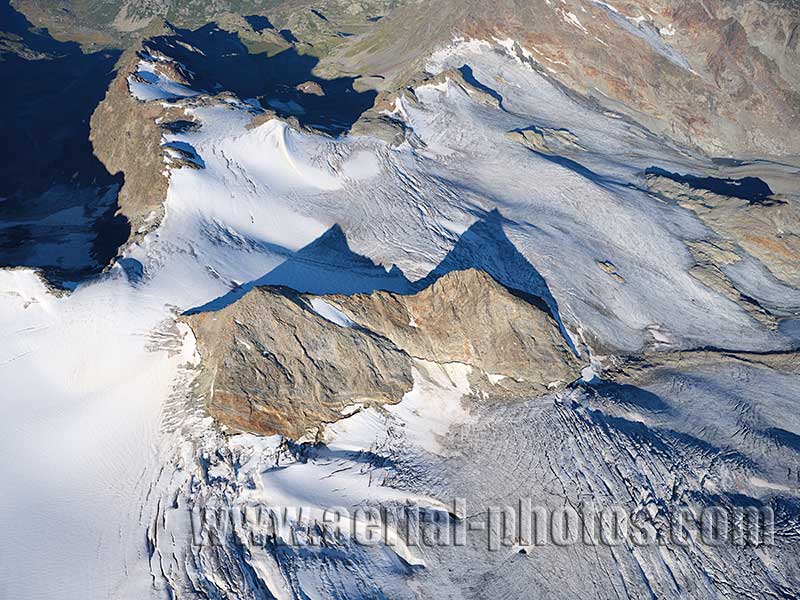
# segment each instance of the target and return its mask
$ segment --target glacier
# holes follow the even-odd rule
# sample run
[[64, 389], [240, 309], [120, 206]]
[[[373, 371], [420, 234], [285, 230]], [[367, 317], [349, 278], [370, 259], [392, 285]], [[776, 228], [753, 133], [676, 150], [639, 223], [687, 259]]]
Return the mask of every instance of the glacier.
[[[643, 172], [654, 164], [677, 173], [713, 173], [713, 165], [619, 115], [585, 104], [503, 45], [461, 39], [431, 55], [427, 69], [443, 81], [418, 86], [389, 112], [414, 134], [395, 147], [367, 134], [332, 137], [273, 118], [251, 125], [259, 109], [246, 101], [199, 101], [200, 90], [176, 89], [162, 78], [131, 81], [131, 93], [143, 101], [162, 102], [168, 95], [200, 127], [164, 135], [163, 144], [180, 144], [202, 159], [202, 169], [170, 164], [164, 219], [156, 229], [125, 249], [114, 267], [57, 297], [31, 269], [0, 270], [0, 371], [7, 386], [0, 421], [2, 546], [0, 580], [8, 597], [277, 597], [527, 597], [531, 589], [563, 598], [592, 594], [604, 597], [753, 597], [768, 587], [773, 597], [791, 597], [798, 578], [798, 388], [795, 363], [787, 372], [764, 366], [757, 356], [797, 350], [797, 327], [766, 328], [736, 302], [689, 275], [694, 260], [687, 244], [718, 237], [696, 215], [647, 191]], [[316, 294], [414, 290], [432, 274], [472, 267], [483, 269], [504, 285], [546, 299], [582, 363], [597, 375], [564, 391], [508, 405], [469, 398], [466, 366], [417, 363], [414, 389], [395, 406], [360, 408], [328, 428], [320, 444], [222, 432], [191, 391], [198, 360], [193, 334], [178, 318], [183, 312], [216, 308], [254, 285], [283, 285]], [[684, 497], [699, 505], [745, 496], [783, 509], [774, 548], [603, 548], [548, 548], [523, 554], [518, 545], [493, 554], [475, 541], [464, 548], [277, 548], [253, 545], [238, 531], [220, 548], [191, 544], [189, 509], [254, 500], [321, 507], [414, 501], [433, 511], [445, 511], [447, 498], [468, 497], [475, 506], [514, 500], [522, 489], [547, 506], [582, 498], [629, 504], [659, 520], [665, 497]], [[727, 272], [739, 290], [757, 290], [763, 306], [799, 307], [800, 294], [749, 258]], [[686, 351], [686, 361], [659, 365], [627, 386], [601, 380], [615, 356]], [[530, 127], [571, 132], [582, 149], [552, 155], [527, 148], [507, 134]], [[446, 75], [467, 65], [478, 87], [466, 88]], [[473, 90], [490, 89], [498, 105], [482, 102]], [[319, 313], [339, 324], [342, 316], [319, 304]], [[597, 264], [613, 264], [614, 278]]]

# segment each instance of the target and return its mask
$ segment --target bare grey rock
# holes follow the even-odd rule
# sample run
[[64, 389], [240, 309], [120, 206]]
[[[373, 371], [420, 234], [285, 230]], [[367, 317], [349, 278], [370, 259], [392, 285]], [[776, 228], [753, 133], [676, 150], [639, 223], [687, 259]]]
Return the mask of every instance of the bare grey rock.
[[624, 277], [619, 274], [615, 265], [611, 262], [607, 260], [597, 260], [596, 263], [601, 270], [608, 274], [614, 279], [620, 283], [624, 283], [625, 281]]
[[771, 329], [777, 329], [777, 321], [758, 302], [739, 291], [723, 271], [721, 267], [738, 262], [741, 258], [733, 251], [733, 244], [722, 241], [717, 244], [708, 241], [688, 242], [689, 249], [697, 262], [689, 271], [690, 275], [708, 287], [717, 291], [736, 302], [758, 321]]
[[677, 202], [683, 207], [692, 211], [720, 236], [736, 244], [761, 262], [779, 279], [795, 287], [800, 286], [800, 275], [796, 266], [800, 261], [800, 211], [796, 197], [776, 195], [763, 202], [751, 202], [745, 199], [720, 194], [675, 181], [667, 177], [655, 175], [647, 175], [648, 188], [653, 192]]
[[557, 129], [532, 126], [527, 128], [512, 131], [507, 134], [509, 138], [535, 151], [547, 154], [561, 154], [572, 151], [580, 151], [585, 149], [578, 142], [578, 137], [571, 132], [565, 129]]

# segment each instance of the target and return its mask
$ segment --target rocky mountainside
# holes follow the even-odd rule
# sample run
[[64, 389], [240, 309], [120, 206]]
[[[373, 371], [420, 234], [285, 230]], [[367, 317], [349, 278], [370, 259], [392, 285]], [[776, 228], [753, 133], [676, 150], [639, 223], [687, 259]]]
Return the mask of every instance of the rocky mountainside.
[[[792, 2], [694, 3], [609, 3], [587, 0], [484, 3], [462, 2], [387, 2], [329, 3], [321, 10], [310, 3], [285, 1], [266, 11], [258, 4], [162, 2], [56, 5], [25, 0], [13, 5], [59, 39], [78, 41], [86, 51], [124, 52], [118, 62], [116, 77], [91, 118], [92, 147], [108, 173], [125, 178], [117, 197], [117, 215], [109, 214], [111, 193], [98, 200], [103, 239], [117, 238], [94, 252], [102, 258], [122, 242], [121, 228], [127, 227], [129, 242], [154, 229], [162, 217], [167, 183], [158, 149], [160, 130], [153, 121], [170, 121], [161, 105], [140, 106], [125, 90], [130, 75], [137, 72], [137, 53], [160, 58], [165, 77], [198, 93], [230, 92], [245, 98], [273, 97], [270, 110], [329, 132], [351, 129], [395, 142], [402, 140], [402, 129], [384, 114], [400, 94], [427, 79], [426, 63], [431, 53], [459, 37], [496, 43], [589, 106], [635, 121], [658, 135], [713, 157], [785, 157], [793, 162], [800, 153], [800, 138], [795, 125], [800, 117], [800, 72], [797, 68], [800, 15]], [[27, 258], [57, 279], [69, 266], [53, 267], [38, 257]], [[37, 52], [35, 44], [16, 40], [8, 46], [14, 52]], [[17, 157], [5, 161], [9, 165], [29, 163]], [[10, 263], [27, 261], [16, 253]], [[331, 107], [342, 112], [331, 119]]]
[[[727, 189], [720, 189], [719, 183], [724, 187], [724, 180], [718, 182], [695, 180], [653, 170], [647, 177], [649, 189], [661, 196], [677, 202], [695, 213], [719, 235], [733, 242], [758, 259], [780, 280], [795, 287], [800, 283], [795, 265], [800, 247], [800, 208], [792, 198], [773, 193], [768, 185], [760, 192], [746, 189], [748, 181], [744, 179], [735, 183], [728, 182]], [[734, 262], [740, 259], [735, 255], [728, 258]], [[760, 180], [754, 179], [749, 180], [757, 184]]]
[[[620, 112], [656, 131], [714, 156], [793, 155], [800, 153], [800, 140], [791, 126], [800, 116], [800, 76], [798, 54], [799, 7], [790, 2], [684, 2], [677, 0], [650, 2], [627, 1], [614, 3], [586, 0], [516, 2], [511, 0], [497, 3], [469, 2], [414, 2], [399, 8], [352, 46], [342, 50], [344, 63], [349, 69], [358, 66], [385, 75], [393, 85], [400, 85], [411, 69], [423, 67], [426, 53], [454, 36], [504, 41], [514, 54], [573, 91], [610, 111]], [[413, 37], [400, 33], [414, 31]]]
[[186, 318], [197, 339], [203, 373], [198, 382], [210, 411], [220, 422], [237, 430], [299, 438], [345, 416], [352, 407], [399, 402], [412, 387], [411, 371], [414, 358], [441, 364], [458, 363], [470, 366], [475, 374], [497, 381], [504, 393], [531, 394], [560, 389], [579, 376], [578, 364], [545, 307], [516, 297], [483, 272], [471, 270], [450, 272], [424, 290], [409, 296], [383, 292], [351, 296], [311, 296], [298, 294], [286, 288], [257, 287], [219, 311], [197, 313]]
[[504, 288], [484, 272], [472, 269], [464, 271], [451, 271], [410, 297], [378, 291], [370, 295], [332, 296], [329, 301], [354, 322], [388, 339], [411, 356], [435, 363], [460, 363], [472, 367], [474, 371], [499, 379], [504, 378], [520, 384], [525, 394], [540, 393], [548, 389], [559, 389], [579, 376], [576, 359], [545, 304], [540, 298]]

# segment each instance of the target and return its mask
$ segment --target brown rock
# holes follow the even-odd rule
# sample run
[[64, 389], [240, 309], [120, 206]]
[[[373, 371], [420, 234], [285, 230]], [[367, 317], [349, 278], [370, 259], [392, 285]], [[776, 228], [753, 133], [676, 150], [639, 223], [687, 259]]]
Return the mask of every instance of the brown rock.
[[385, 292], [376, 292], [370, 295], [332, 296], [328, 300], [353, 320], [388, 339], [412, 356], [439, 363], [458, 362], [470, 365], [483, 372], [505, 376], [525, 383], [529, 391], [544, 391], [552, 381], [572, 381], [578, 374], [577, 362], [560, 333], [559, 327], [542, 305], [536, 306], [534, 298], [517, 296], [482, 271], [471, 269], [449, 273], [415, 295], [407, 296]]
[[302, 93], [314, 95], [322, 97], [325, 96], [324, 90], [322, 88], [319, 83], [311, 81], [307, 81], [297, 85], [296, 89]]
[[398, 402], [412, 386], [412, 366], [414, 358], [441, 363], [459, 362], [470, 365], [479, 373], [505, 376], [516, 385], [515, 393], [537, 394], [576, 379], [580, 367], [564, 341], [554, 320], [533, 298], [520, 298], [479, 270], [451, 272], [415, 295], [406, 296], [385, 292], [347, 296], [324, 296], [324, 301], [354, 321], [349, 327], [336, 324], [317, 314], [311, 305], [317, 299], [282, 288], [257, 288], [218, 312], [201, 313], [184, 318], [195, 333], [202, 362], [198, 385], [212, 415], [230, 428], [265, 434], [280, 434], [297, 438], [327, 422], [342, 418], [342, 409], [350, 405]]
[[342, 408], [357, 403], [379, 403], [396, 402], [412, 387], [411, 358], [388, 342], [363, 329], [338, 326], [318, 315], [311, 307], [307, 298], [285, 288], [255, 288], [235, 303], [217, 312], [193, 315], [186, 319], [196, 336], [203, 367], [199, 385], [207, 394], [207, 405], [212, 415], [228, 427], [269, 435], [278, 433], [298, 439], [309, 429], [342, 418]]
[[121, 60], [117, 75], [111, 84], [105, 96], [91, 117], [90, 126], [90, 138], [96, 155], [111, 173], [124, 172], [125, 180], [118, 199], [119, 211], [127, 217], [131, 224], [131, 237], [135, 239], [158, 225], [163, 217], [163, 203], [166, 197], [168, 179], [164, 172], [161, 144], [162, 133], [155, 120], [166, 115], [161, 103], [144, 103], [137, 100], [129, 93], [127, 75], [134, 71], [137, 60], [134, 52], [127, 52]]
[[476, 0], [446, 1], [423, 0], [400, 6], [338, 56], [345, 69], [383, 75], [382, 90], [402, 89], [416, 70], [423, 69], [427, 54], [458, 36], [489, 41], [509, 38], [518, 42], [517, 55], [545, 75], [607, 109], [624, 113], [653, 131], [717, 156], [743, 154], [800, 155], [800, 132], [797, 108], [800, 104], [800, 68], [798, 36], [800, 13], [792, 2], [742, 2], [674, 0], [612, 2], [616, 11], [605, 3], [543, 0], [483, 2]]

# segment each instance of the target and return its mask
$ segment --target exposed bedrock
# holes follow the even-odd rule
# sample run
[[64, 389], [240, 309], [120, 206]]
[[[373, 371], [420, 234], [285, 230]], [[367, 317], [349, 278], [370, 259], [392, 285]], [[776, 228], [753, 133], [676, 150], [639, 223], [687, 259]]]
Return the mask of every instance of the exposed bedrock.
[[198, 383], [213, 417], [233, 429], [299, 438], [325, 423], [342, 418], [346, 406], [398, 402], [412, 387], [411, 365], [415, 358], [441, 363], [457, 362], [471, 365], [479, 378], [483, 373], [510, 382], [497, 390], [506, 394], [522, 392], [535, 393], [562, 386], [578, 377], [578, 364], [544, 305], [513, 293], [480, 270], [450, 272], [413, 296], [384, 292], [347, 296], [311, 296], [280, 287], [259, 287], [217, 312], [204, 312], [185, 317], [195, 334], [202, 362]]
[[[790, 195], [772, 194], [767, 186], [765, 193], [747, 197], [736, 196], [732, 191], [717, 187], [717, 191], [700, 187], [703, 178], [680, 177], [675, 174], [665, 174], [650, 169], [645, 178], [649, 189], [660, 196], [671, 200], [692, 211], [720, 236], [735, 244], [760, 261], [780, 280], [796, 288], [800, 283], [797, 267], [800, 256], [800, 212], [797, 205], [797, 198]], [[732, 188], [745, 188], [746, 180], [733, 180]], [[731, 260], [727, 257], [723, 262]]]

